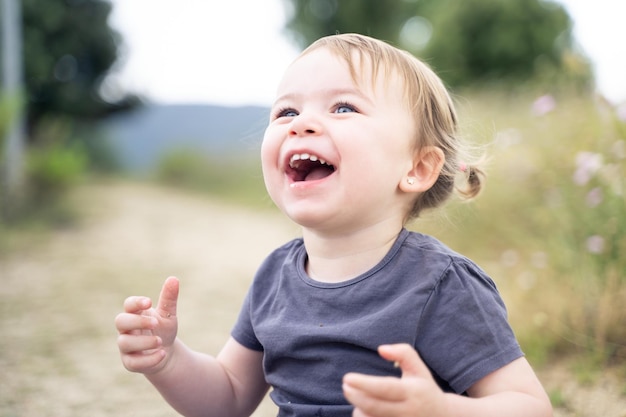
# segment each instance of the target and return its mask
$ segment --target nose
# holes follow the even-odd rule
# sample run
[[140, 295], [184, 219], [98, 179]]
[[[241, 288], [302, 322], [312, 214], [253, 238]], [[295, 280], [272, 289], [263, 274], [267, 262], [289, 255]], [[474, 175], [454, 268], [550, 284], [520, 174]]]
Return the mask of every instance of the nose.
[[305, 113], [303, 112], [298, 115], [294, 117], [291, 123], [290, 136], [313, 136], [321, 134], [322, 130], [322, 126], [320, 121], [318, 117], [311, 112]]

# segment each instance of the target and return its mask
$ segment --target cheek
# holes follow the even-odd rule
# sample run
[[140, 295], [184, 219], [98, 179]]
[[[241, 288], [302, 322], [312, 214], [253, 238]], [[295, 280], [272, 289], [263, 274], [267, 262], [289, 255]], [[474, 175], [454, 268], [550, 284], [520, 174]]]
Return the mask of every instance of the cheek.
[[261, 164], [264, 181], [267, 189], [271, 194], [272, 185], [276, 182], [280, 174], [280, 153], [281, 141], [276, 139], [276, 135], [272, 135], [270, 130], [267, 129], [262, 142], [260, 154], [261, 158]]
[[270, 165], [276, 166], [279, 157], [280, 151], [280, 142], [275, 139], [276, 135], [272, 135], [272, 131], [270, 127], [268, 127], [265, 132], [261, 145], [261, 161], [264, 171], [267, 166], [268, 169]]

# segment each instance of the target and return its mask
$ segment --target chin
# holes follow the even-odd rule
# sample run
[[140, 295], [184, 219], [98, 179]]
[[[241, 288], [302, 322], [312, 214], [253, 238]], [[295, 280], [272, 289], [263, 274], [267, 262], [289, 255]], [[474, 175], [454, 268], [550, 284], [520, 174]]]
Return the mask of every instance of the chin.
[[317, 228], [327, 223], [328, 219], [321, 214], [319, 210], [314, 210], [308, 209], [306, 210], [282, 210], [285, 215], [289, 218], [295, 223], [302, 227], [307, 228]]

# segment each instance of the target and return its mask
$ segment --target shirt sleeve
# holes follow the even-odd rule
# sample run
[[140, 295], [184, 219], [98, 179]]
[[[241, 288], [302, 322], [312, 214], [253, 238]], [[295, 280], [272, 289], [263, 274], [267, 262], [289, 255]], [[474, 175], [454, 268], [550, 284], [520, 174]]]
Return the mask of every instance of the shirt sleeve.
[[245, 298], [237, 320], [231, 332], [231, 336], [242, 345], [250, 349], [258, 351], [264, 351], [263, 347], [256, 336], [254, 330], [252, 323], [251, 310], [251, 298], [254, 287], [252, 286], [249, 290]]
[[449, 264], [435, 286], [423, 310], [417, 334], [416, 348], [437, 379], [442, 379], [455, 393], [464, 393], [475, 383], [489, 374], [523, 355], [515, 336], [508, 322], [506, 309], [494, 283], [480, 268], [468, 261], [455, 260]]

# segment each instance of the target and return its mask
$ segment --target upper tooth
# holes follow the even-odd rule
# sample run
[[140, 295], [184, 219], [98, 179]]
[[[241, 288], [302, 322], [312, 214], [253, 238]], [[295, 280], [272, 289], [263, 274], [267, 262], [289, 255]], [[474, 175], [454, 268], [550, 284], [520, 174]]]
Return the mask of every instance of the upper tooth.
[[302, 153], [300, 154], [295, 154], [291, 156], [290, 161], [290, 165], [293, 167], [294, 162], [299, 160], [303, 160], [318, 161], [322, 164], [326, 164], [326, 161], [322, 159], [315, 155], [312, 155], [308, 153]]

